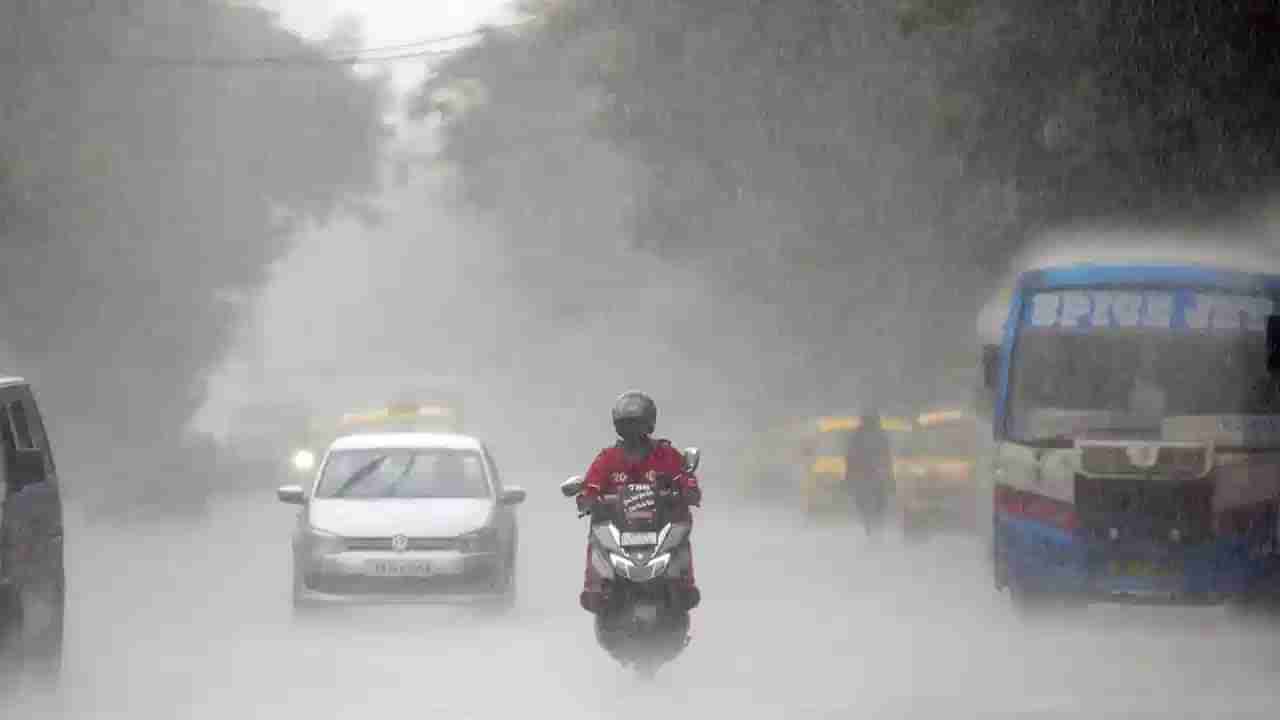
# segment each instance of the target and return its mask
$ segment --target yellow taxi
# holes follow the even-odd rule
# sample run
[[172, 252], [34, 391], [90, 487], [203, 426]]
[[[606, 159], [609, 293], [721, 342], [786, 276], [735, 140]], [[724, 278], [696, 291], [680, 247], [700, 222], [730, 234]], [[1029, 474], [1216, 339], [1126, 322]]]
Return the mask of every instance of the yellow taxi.
[[811, 430], [812, 423], [807, 419], [793, 419], [769, 427], [752, 435], [740, 449], [740, 470], [738, 474], [742, 482], [742, 492], [747, 496], [758, 500], [785, 501], [792, 499], [802, 484], [797, 479], [805, 470], [804, 464], [806, 439]]
[[457, 433], [462, 431], [461, 409], [456, 403], [440, 402], [397, 403], [381, 407], [345, 413], [335, 423], [332, 419], [314, 422], [291, 456], [290, 463], [296, 472], [304, 475], [312, 472], [324, 451], [333, 440], [341, 436], [366, 433], [407, 432], [432, 433]]
[[918, 537], [933, 529], [944, 528], [971, 531], [976, 528], [977, 489], [974, 472], [980, 423], [974, 413], [964, 408], [942, 408], [919, 414], [914, 420], [912, 433], [895, 452], [894, 466], [898, 502], [901, 509], [904, 533], [909, 537]]

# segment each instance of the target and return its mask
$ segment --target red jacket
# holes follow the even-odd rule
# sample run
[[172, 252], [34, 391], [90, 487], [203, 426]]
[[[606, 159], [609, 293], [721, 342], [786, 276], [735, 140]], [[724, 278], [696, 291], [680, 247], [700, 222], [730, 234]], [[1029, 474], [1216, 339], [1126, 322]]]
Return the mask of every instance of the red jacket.
[[681, 489], [686, 500], [691, 505], [700, 505], [701, 494], [696, 475], [684, 472], [684, 456], [666, 440], [655, 440], [651, 451], [643, 460], [634, 463], [628, 461], [622, 448], [618, 446], [609, 447], [599, 453], [589, 468], [585, 477], [583, 495], [592, 498], [615, 492], [623, 485], [630, 483], [655, 483], [660, 476], [670, 476], [673, 481], [673, 488]]

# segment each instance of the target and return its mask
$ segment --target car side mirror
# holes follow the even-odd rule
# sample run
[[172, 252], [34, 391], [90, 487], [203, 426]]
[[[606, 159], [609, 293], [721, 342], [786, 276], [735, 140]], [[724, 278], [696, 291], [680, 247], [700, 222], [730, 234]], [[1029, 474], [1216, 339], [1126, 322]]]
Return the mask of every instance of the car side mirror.
[[694, 446], [683, 450], [684, 464], [684, 470], [687, 472], [693, 472], [697, 470], [700, 460], [700, 450]]
[[287, 504], [302, 505], [306, 502], [305, 492], [301, 485], [288, 485], [277, 488], [277, 496], [279, 501]]
[[573, 476], [560, 485], [560, 491], [566, 497], [574, 497], [580, 494], [584, 484], [583, 476]]
[[29, 486], [41, 483], [46, 480], [46, 469], [43, 451], [38, 449], [19, 449], [14, 457], [13, 468], [10, 478], [10, 486], [12, 490], [20, 490]]
[[519, 504], [525, 501], [527, 494], [524, 489], [517, 487], [509, 487], [503, 490], [500, 500], [501, 505], [511, 506]]
[[1266, 369], [1271, 374], [1280, 374], [1280, 315], [1270, 315], [1267, 317], [1265, 342], [1266, 348]]

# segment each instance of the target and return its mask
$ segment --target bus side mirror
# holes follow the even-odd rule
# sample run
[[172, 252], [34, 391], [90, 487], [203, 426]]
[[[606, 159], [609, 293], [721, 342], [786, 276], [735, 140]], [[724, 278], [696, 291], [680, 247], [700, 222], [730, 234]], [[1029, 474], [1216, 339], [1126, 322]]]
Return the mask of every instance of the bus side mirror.
[[998, 384], [1000, 365], [1000, 350], [999, 346], [993, 345], [984, 345], [982, 349], [982, 364], [983, 384], [986, 389], [990, 390], [994, 390]]
[[1265, 341], [1266, 349], [1266, 366], [1269, 373], [1274, 374], [1280, 374], [1280, 315], [1271, 315], [1267, 316]]

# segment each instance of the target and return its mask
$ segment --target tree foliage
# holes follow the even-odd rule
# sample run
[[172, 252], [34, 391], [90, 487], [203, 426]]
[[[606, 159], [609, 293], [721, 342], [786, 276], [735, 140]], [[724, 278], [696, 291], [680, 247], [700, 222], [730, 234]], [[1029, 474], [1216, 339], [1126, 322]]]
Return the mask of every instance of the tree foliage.
[[[8, 33], [0, 47], [0, 296], [0, 339], [8, 353], [5, 369], [33, 377], [67, 468], [95, 468], [79, 487], [86, 493], [120, 494], [120, 485], [154, 474], [179, 487], [202, 482], [192, 475], [183, 429], [203, 398], [205, 376], [221, 357], [237, 321], [237, 302], [263, 284], [268, 266], [287, 249], [292, 232], [303, 223], [322, 221], [376, 185], [376, 150], [383, 134], [380, 86], [338, 66], [293, 68], [201, 64], [199, 58], [298, 55], [309, 49], [265, 12], [208, 0], [178, 3], [134, 1], [126, 3], [15, 3], [0, 9], [0, 27]], [[111, 478], [111, 466], [149, 468]], [[181, 62], [146, 62], [124, 58], [179, 58]]]
[[1271, 4], [1241, 0], [1161, 2], [950, 0], [760, 2], [569, 0], [534, 5], [535, 29], [496, 34], [444, 66], [423, 91], [422, 111], [445, 117], [445, 157], [458, 167], [465, 198], [510, 223], [513, 244], [536, 243], [551, 256], [649, 252], [676, 262], [706, 264], [710, 280], [782, 307], [787, 335], [770, 341], [814, 348], [808, 364], [820, 385], [860, 372], [884, 382], [939, 376], [946, 350], [971, 344], [972, 312], [1008, 258], [1034, 231], [1063, 222], [1097, 218], [1160, 219], [1218, 212], [1270, 188], [1277, 166], [1277, 15]]

